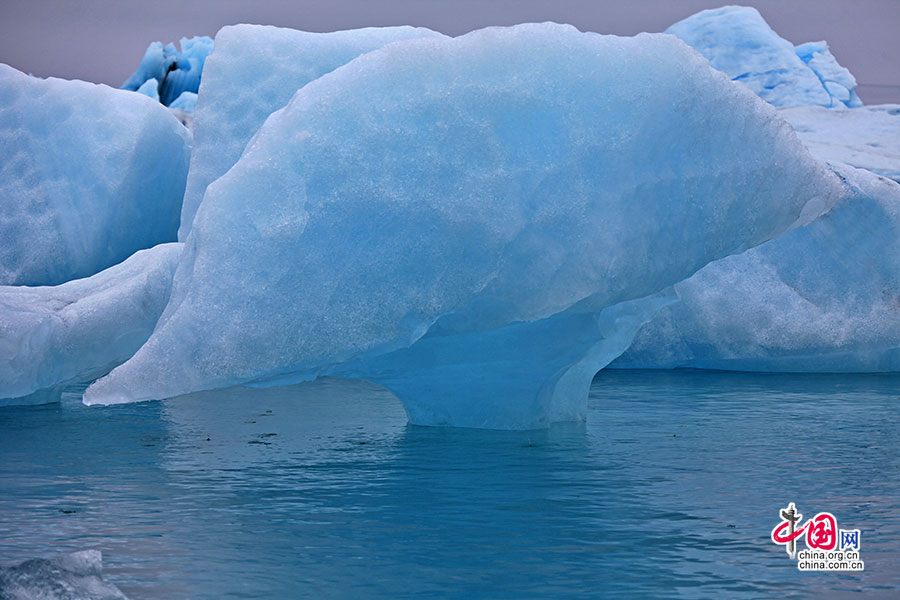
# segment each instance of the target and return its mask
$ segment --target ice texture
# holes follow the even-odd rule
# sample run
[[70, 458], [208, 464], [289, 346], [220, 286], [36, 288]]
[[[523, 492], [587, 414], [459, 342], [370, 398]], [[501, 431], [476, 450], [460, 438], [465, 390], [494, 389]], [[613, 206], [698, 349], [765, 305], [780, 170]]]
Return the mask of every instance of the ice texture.
[[151, 43], [146, 52], [138, 68], [121, 87], [125, 90], [141, 91], [150, 79], [156, 79], [158, 88], [158, 100], [167, 107], [185, 91], [194, 93], [198, 91], [206, 58], [213, 50], [213, 40], [205, 36], [191, 38], [182, 38], [180, 42], [181, 51], [177, 50], [173, 44]]
[[193, 146], [193, 114], [196, 108], [197, 99], [198, 95], [194, 93], [185, 91], [168, 107], [173, 114], [191, 133], [191, 142]]
[[126, 360], [148, 339], [169, 298], [172, 280], [182, 244], [170, 243], [138, 252], [124, 262], [91, 277], [49, 287], [0, 286], [0, 405], [43, 403], [57, 401], [64, 385], [75, 382], [90, 382]]
[[840, 65], [830, 51], [825, 40], [817, 42], [810, 42], [796, 46], [795, 50], [797, 54], [806, 65], [813, 70], [833, 99], [832, 106], [837, 107], [845, 106], [854, 108], [862, 106], [862, 102], [855, 93], [857, 82], [849, 70]]
[[750, 371], [817, 372], [869, 372], [900, 371], [900, 204], [900, 184], [864, 170], [835, 165], [849, 192], [832, 210], [810, 224], [749, 251], [710, 264], [688, 280], [675, 286], [681, 301], [668, 306], [640, 331], [629, 351], [611, 366], [623, 368], [669, 368], [682, 367]]
[[413, 423], [522, 428], [583, 418], [590, 378], [627, 346], [632, 333], [668, 300], [665, 290], [713, 260], [761, 243], [821, 214], [842, 192], [838, 180], [808, 153], [772, 107], [708, 66], [708, 62], [673, 36], [644, 34], [631, 38], [597, 35], [551, 23], [479, 30], [461, 37], [410, 39], [364, 55], [301, 88], [285, 108], [268, 118], [235, 166], [208, 188], [176, 273], [172, 297], [153, 335], [134, 357], [86, 390], [87, 404], [139, 401], [237, 384], [272, 385], [330, 375], [372, 378], [400, 396]]
[[146, 81], [137, 89], [137, 93], [142, 94], [151, 98], [154, 100], [159, 101], [159, 93], [158, 91], [159, 83], [154, 77]]
[[126, 596], [114, 585], [102, 579], [102, 554], [96, 550], [84, 550], [47, 559], [32, 559], [11, 567], [0, 567], [0, 597], [4, 600], [127, 600]]
[[404, 27], [369, 28], [328, 33], [312, 33], [283, 28], [243, 24], [223, 28], [216, 36], [216, 49], [210, 57], [201, 85], [203, 99], [196, 112], [194, 122], [194, 149], [184, 202], [178, 240], [185, 240], [207, 186], [235, 164], [249, 141], [270, 114], [283, 107], [299, 88], [362, 54], [399, 40], [421, 37], [443, 37], [438, 33], [424, 28]]
[[[597, 372], [627, 349], [639, 329], [661, 308], [675, 300], [669, 288], [660, 293], [615, 304], [598, 311], [589, 298], [585, 304], [537, 321], [518, 322], [485, 331], [454, 330], [439, 319], [427, 333], [407, 348], [347, 361], [321, 371], [320, 375], [372, 381], [388, 389], [401, 399], [410, 423], [437, 426], [445, 425], [497, 429], [532, 429], [558, 422], [583, 420], [590, 383]], [[249, 384], [263, 386], [294, 381], [283, 377]]]
[[790, 123], [800, 138], [813, 154], [829, 162], [838, 162], [865, 169], [900, 182], [900, 104], [868, 106], [851, 110], [830, 110], [820, 107], [800, 107], [780, 109], [778, 114]]
[[195, 111], [197, 102], [198, 95], [196, 93], [185, 91], [174, 101], [169, 106], [170, 109], [180, 109], [191, 114]]
[[137, 250], [175, 239], [189, 161], [189, 133], [166, 108], [144, 96], [84, 82], [34, 78], [0, 64], [0, 191], [0, 285], [52, 285], [91, 275], [122, 261]]
[[813, 42], [796, 47], [772, 30], [754, 7], [728, 6], [702, 11], [672, 25], [665, 31], [679, 37], [704, 55], [713, 67], [726, 73], [730, 78], [747, 86], [766, 101], [776, 106], [795, 106], [816, 105], [828, 107], [861, 106], [855, 92], [856, 82], [850, 72], [840, 66], [828, 50], [826, 42]]

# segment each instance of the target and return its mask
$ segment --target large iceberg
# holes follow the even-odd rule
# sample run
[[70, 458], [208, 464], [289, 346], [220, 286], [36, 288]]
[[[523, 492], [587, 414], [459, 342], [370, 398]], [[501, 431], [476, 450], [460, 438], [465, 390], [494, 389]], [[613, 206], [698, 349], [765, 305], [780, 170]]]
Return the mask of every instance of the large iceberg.
[[865, 169], [900, 182], [900, 104], [868, 106], [851, 110], [837, 111], [815, 106], [779, 109], [779, 115], [790, 123], [807, 148], [816, 156], [829, 162], [846, 164]]
[[675, 288], [681, 301], [667, 306], [641, 330], [628, 352], [611, 365], [620, 368], [666, 368], [685, 367], [728, 370], [806, 372], [871, 372], [900, 371], [900, 184], [864, 170], [835, 165], [850, 193], [826, 214], [810, 224], [742, 254], [714, 262]]
[[665, 290], [711, 261], [764, 242], [827, 211], [843, 190], [837, 178], [811, 157], [773, 108], [708, 66], [708, 62], [673, 36], [643, 34], [631, 39], [592, 34], [552, 23], [480, 30], [458, 38], [422, 38], [392, 44], [365, 55], [306, 85], [262, 126], [237, 163], [208, 188], [178, 267], [170, 301], [151, 338], [132, 358], [86, 390], [86, 404], [138, 401], [237, 384], [272, 385], [330, 375], [367, 378], [382, 383], [402, 399], [413, 423], [522, 428], [584, 417], [588, 385], [596, 372], [626, 348], [636, 330], [670, 299]]
[[94, 276], [53, 287], [0, 286], [0, 405], [41, 403], [57, 401], [64, 385], [74, 382], [88, 382], [106, 373], [112, 368], [128, 359], [149, 337], [168, 300], [176, 264], [181, 251], [181, 244], [169, 243], [138, 252], [127, 260]]
[[118, 263], [140, 249], [175, 240], [189, 160], [189, 133], [167, 109], [145, 96], [84, 82], [34, 78], [0, 63], [0, 193], [0, 285], [53, 285], [93, 274]]
[[213, 50], [213, 40], [205, 36], [190, 38], [182, 38], [180, 42], [181, 50], [177, 50], [173, 44], [151, 43], [147, 49], [138, 68], [121, 87], [125, 90], [139, 91], [149, 84], [156, 87], [156, 99], [167, 107], [185, 92], [197, 93], [199, 87], [206, 58]]
[[747, 86], [765, 100], [776, 106], [795, 106], [816, 105], [835, 108], [862, 106], [855, 92], [856, 82], [851, 73], [839, 65], [824, 42], [809, 43], [796, 47], [773, 31], [754, 7], [727, 6], [702, 11], [672, 25], [665, 31], [677, 36], [703, 54], [715, 68], [725, 72], [730, 78]]
[[248, 142], [271, 113], [283, 107], [299, 88], [361, 55], [391, 42], [418, 37], [443, 37], [438, 33], [424, 28], [404, 27], [371, 28], [327, 33], [313, 33], [275, 27], [243, 24], [223, 28], [215, 38], [215, 50], [210, 57], [201, 83], [202, 97], [194, 118], [194, 147], [190, 172], [185, 193], [179, 240], [185, 240], [208, 185], [221, 176], [236, 163]]

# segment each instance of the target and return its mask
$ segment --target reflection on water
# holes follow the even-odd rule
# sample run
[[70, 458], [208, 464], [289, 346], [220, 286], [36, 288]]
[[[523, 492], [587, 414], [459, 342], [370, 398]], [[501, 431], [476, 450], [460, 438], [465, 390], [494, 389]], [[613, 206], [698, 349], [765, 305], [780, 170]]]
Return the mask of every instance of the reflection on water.
[[[1, 409], [0, 417], [0, 564], [82, 548], [102, 549], [108, 578], [133, 598], [454, 597], [595, 597], [599, 594], [642, 597], [795, 597], [851, 591], [890, 597], [899, 589], [900, 483], [898, 377], [746, 375], [699, 372], [606, 371], [594, 380], [587, 424], [557, 426], [547, 431], [501, 432], [407, 426], [401, 406], [391, 395], [369, 384], [329, 381], [285, 388], [207, 392], [168, 401], [105, 408], [80, 406], [73, 396], [60, 405]], [[790, 500], [803, 512], [833, 511], [841, 527], [862, 529], [863, 574], [801, 573], [767, 535]]]

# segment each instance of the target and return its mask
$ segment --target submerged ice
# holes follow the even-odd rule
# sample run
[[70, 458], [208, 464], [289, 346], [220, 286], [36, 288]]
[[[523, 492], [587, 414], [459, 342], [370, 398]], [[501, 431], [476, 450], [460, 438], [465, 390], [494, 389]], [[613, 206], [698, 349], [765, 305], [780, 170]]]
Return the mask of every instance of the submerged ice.
[[[713, 260], [750, 248], [817, 217], [841, 195], [839, 180], [809, 155], [774, 109], [723, 75], [673, 36], [643, 34], [631, 39], [581, 33], [571, 27], [545, 24], [481, 30], [458, 38], [429, 37], [392, 44], [362, 56], [301, 88], [286, 106], [267, 120], [234, 166], [207, 188], [177, 270], [171, 298], [151, 338], [129, 361], [88, 388], [86, 403], [113, 403], [165, 397], [235, 384], [270, 385], [330, 375], [373, 379], [400, 396], [413, 423], [522, 428], [583, 417], [588, 384], [595, 373], [625, 349], [637, 329], [671, 299], [666, 290]], [[218, 42], [201, 89], [198, 134], [218, 51], [227, 45]], [[215, 169], [228, 169], [230, 158], [223, 153]], [[209, 167], [198, 182], [216, 176]], [[263, 76], [254, 68], [244, 78]]]
[[79, 81], [34, 78], [0, 63], [0, 193], [0, 285], [52, 285], [91, 275], [122, 261], [138, 250], [175, 239], [190, 156], [189, 133], [165, 107], [141, 95]]
[[10, 600], [127, 600], [126, 596], [114, 585], [104, 580], [102, 576], [102, 554], [96, 550], [83, 550], [46, 559], [32, 559], [10, 567], [0, 567], [0, 598]]

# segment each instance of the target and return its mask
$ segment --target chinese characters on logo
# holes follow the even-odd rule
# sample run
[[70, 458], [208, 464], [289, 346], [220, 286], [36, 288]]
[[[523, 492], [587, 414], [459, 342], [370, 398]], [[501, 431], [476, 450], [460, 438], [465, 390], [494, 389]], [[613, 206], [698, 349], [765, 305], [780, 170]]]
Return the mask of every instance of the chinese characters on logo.
[[[860, 571], [864, 569], [864, 563], [859, 559], [860, 539], [860, 530], [856, 529], [852, 530], [838, 529], [836, 518], [830, 512], [820, 512], [802, 524], [802, 515], [797, 511], [792, 501], [787, 507], [779, 511], [780, 523], [771, 531], [771, 538], [774, 543], [784, 546], [791, 559], [798, 558], [798, 570], [848, 571]], [[806, 550], [797, 553], [796, 540], [805, 535]]]

